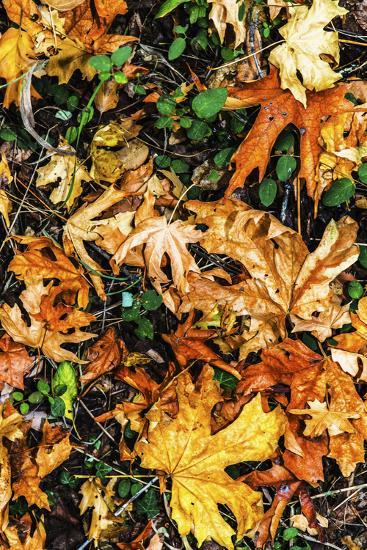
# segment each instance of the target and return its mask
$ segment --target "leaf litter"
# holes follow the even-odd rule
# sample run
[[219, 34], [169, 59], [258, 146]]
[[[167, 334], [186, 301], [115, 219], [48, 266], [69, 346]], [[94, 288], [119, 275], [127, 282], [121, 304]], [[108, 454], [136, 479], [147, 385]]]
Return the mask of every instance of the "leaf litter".
[[367, 194], [367, 19], [360, 3], [343, 0], [290, 1], [166, 0], [157, 3], [95, 0], [3, 0], [0, 34], [0, 220], [1, 224], [0, 381], [0, 536], [2, 548], [92, 548], [151, 549], [337, 548], [356, 549], [367, 546], [365, 455], [367, 435], [367, 243], [366, 222]]

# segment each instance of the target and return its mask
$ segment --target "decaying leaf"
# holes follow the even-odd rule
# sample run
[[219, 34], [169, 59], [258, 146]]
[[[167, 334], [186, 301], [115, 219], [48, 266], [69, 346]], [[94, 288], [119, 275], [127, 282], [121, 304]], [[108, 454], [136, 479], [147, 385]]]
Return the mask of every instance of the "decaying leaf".
[[32, 521], [30, 515], [27, 514], [22, 517], [20, 522], [5, 529], [4, 533], [10, 548], [17, 550], [42, 550], [46, 548], [46, 532], [43, 521], [43, 517], [41, 517], [41, 521], [38, 522], [34, 530], [31, 535], [32, 527]]
[[116, 478], [112, 478], [108, 483], [107, 486], [103, 486], [100, 479], [96, 478], [94, 479], [86, 480], [81, 486], [80, 491], [82, 498], [79, 506], [81, 515], [83, 514], [90, 508], [92, 508], [92, 514], [91, 521], [88, 533], [88, 539], [99, 540], [102, 533], [112, 526], [114, 521], [116, 521], [112, 514], [108, 505], [112, 499], [114, 493], [113, 488], [116, 482]]
[[170, 281], [161, 268], [165, 255], [169, 256], [173, 284], [180, 292], [185, 293], [188, 289], [186, 278], [188, 271], [200, 271], [193, 257], [187, 249], [186, 244], [198, 241], [202, 235], [201, 231], [196, 230], [194, 225], [180, 220], [169, 223], [165, 216], [146, 219], [138, 224], [131, 234], [113, 256], [112, 261], [118, 265], [125, 263], [130, 263], [127, 257], [130, 251], [135, 249], [141, 245], [145, 245], [143, 255], [148, 274], [154, 287], [158, 292], [162, 293], [162, 286]]
[[110, 327], [101, 338], [88, 348], [87, 356], [86, 358], [89, 363], [84, 370], [83, 375], [80, 379], [83, 383], [91, 381], [105, 373], [109, 372], [120, 365], [125, 348], [123, 341], [117, 337], [116, 332], [113, 327]]
[[278, 408], [269, 413], [263, 413], [260, 395], [245, 406], [237, 419], [228, 427], [212, 435], [210, 411], [221, 398], [217, 385], [213, 380], [213, 370], [207, 366], [203, 371], [196, 386], [192, 383], [189, 374], [183, 373], [178, 379], [177, 392], [179, 403], [179, 411], [175, 420], [162, 412], [159, 402], [151, 409], [147, 416], [150, 422], [147, 440], [142, 440], [137, 444], [136, 449], [142, 460], [142, 467], [164, 471], [172, 480], [172, 497], [170, 503], [172, 510], [172, 518], [176, 521], [181, 535], [187, 535], [192, 530], [200, 546], [206, 538], [211, 538], [227, 548], [233, 548], [232, 537], [234, 531], [218, 512], [218, 503], [227, 505], [237, 519], [237, 538], [241, 538], [253, 528], [262, 515], [261, 495], [245, 484], [234, 480], [224, 472], [224, 468], [239, 461], [248, 460], [265, 460], [271, 456], [284, 429], [284, 417]]
[[[236, 48], [246, 40], [246, 13], [249, 6], [248, 0], [243, 0], [239, 2], [235, 0], [209, 0], [209, 4], [211, 5], [211, 10], [209, 14], [210, 19], [212, 20], [220, 37], [220, 41], [223, 43], [227, 27], [229, 24], [231, 26], [235, 35], [235, 39], [234, 48]], [[240, 13], [242, 9], [243, 14]]]
[[68, 459], [72, 449], [70, 442], [70, 437], [67, 432], [63, 432], [60, 426], [52, 426], [46, 421], [43, 427], [43, 434], [40, 446], [35, 449], [29, 449], [24, 438], [17, 444], [13, 444], [12, 453], [12, 471], [15, 479], [13, 484], [14, 500], [24, 495], [29, 505], [33, 505], [50, 510], [47, 494], [39, 487], [40, 482], [50, 473]]
[[299, 177], [306, 180], [308, 195], [314, 199], [316, 209], [323, 189], [319, 187], [316, 179], [319, 156], [322, 151], [318, 141], [324, 117], [342, 114], [348, 112], [352, 112], [355, 108], [353, 104], [345, 98], [348, 88], [348, 84], [340, 84], [329, 90], [322, 91], [318, 93], [307, 92], [308, 101], [307, 109], [288, 91], [283, 91], [280, 87], [280, 83], [277, 71], [272, 66], [269, 76], [257, 82], [247, 84], [240, 88], [229, 88], [230, 97], [227, 104], [231, 108], [244, 108], [256, 105], [261, 105], [261, 109], [251, 130], [234, 155], [232, 159], [236, 164], [236, 170], [230, 181], [226, 194], [230, 196], [237, 187], [242, 187], [253, 170], [258, 169], [260, 182], [264, 177], [272, 149], [279, 134], [291, 123], [300, 130], [300, 166]]
[[[111, 186], [99, 196], [97, 200], [89, 204], [85, 204], [74, 213], [68, 220], [65, 226], [63, 238], [64, 242], [64, 247], [68, 255], [75, 253], [81, 261], [84, 268], [90, 272], [90, 276], [98, 294], [101, 299], [106, 299], [103, 283], [99, 273], [103, 271], [102, 267], [90, 256], [85, 248], [83, 241], [92, 242], [96, 241], [101, 238], [98, 227], [113, 224], [116, 220], [116, 216], [101, 220], [96, 220], [103, 212], [126, 197], [126, 193]], [[121, 233], [121, 242], [124, 238]]]
[[[298, 6], [289, 8], [290, 18], [287, 24], [278, 30], [286, 41], [272, 50], [269, 57], [269, 62], [279, 68], [282, 89], [289, 88], [295, 98], [306, 107], [307, 100], [306, 95], [306, 89], [320, 91], [330, 88], [341, 76], [332, 70], [325, 58], [329, 58], [337, 63], [339, 62], [339, 47], [338, 36], [336, 32], [325, 31], [324, 27], [335, 17], [346, 14], [347, 10], [341, 8], [336, 0], [313, 0], [312, 7]], [[297, 71], [302, 75], [302, 84], [298, 77]]]
[[294, 331], [309, 330], [323, 341], [332, 334], [331, 330], [349, 322], [348, 307], [341, 306], [341, 300], [329, 285], [338, 275], [357, 260], [358, 248], [355, 244], [357, 225], [351, 218], [344, 218], [338, 222], [330, 222], [318, 247], [314, 252], [309, 253], [299, 234], [284, 226], [275, 218], [266, 212], [254, 210], [243, 202], [225, 199], [214, 202], [189, 201], [185, 206], [196, 213], [195, 223], [204, 223], [208, 228], [202, 235], [200, 243], [209, 253], [224, 254], [240, 263], [244, 267], [245, 281], [233, 290], [237, 292], [235, 302], [232, 294], [219, 293], [217, 301], [214, 285], [208, 285], [207, 303], [202, 289], [201, 302], [204, 312], [209, 313], [215, 304], [229, 302], [225, 305], [234, 307], [234, 313], [251, 317], [249, 328], [241, 335], [244, 339], [241, 351], [243, 358], [250, 352], [275, 343], [286, 336], [285, 321], [289, 314], [294, 326]]
[[22, 311], [17, 303], [12, 307], [5, 303], [0, 309], [0, 320], [3, 327], [12, 338], [16, 342], [40, 349], [46, 356], [58, 361], [68, 360], [80, 363], [85, 362], [74, 353], [63, 348], [64, 343], [79, 343], [96, 336], [92, 333], [84, 332], [79, 328], [89, 325], [94, 319], [93, 315], [60, 303], [55, 303], [59, 295], [66, 291], [65, 286], [53, 287], [51, 282], [46, 288], [42, 282], [27, 285], [26, 289], [21, 292], [20, 296], [23, 306], [31, 321], [30, 327], [23, 317]]
[[76, 199], [82, 194], [82, 182], [88, 182], [92, 180], [88, 172], [85, 168], [78, 160], [75, 155], [64, 155], [54, 154], [48, 164], [38, 169], [38, 176], [36, 182], [36, 187], [42, 187], [57, 183], [58, 185], [53, 190], [50, 195], [50, 200], [55, 204], [64, 203], [66, 208], [70, 210]]
[[15, 342], [5, 333], [0, 339], [0, 384], [6, 383], [16, 388], [23, 389], [24, 387], [24, 376], [30, 369], [33, 363], [33, 362], [26, 349], [23, 345]]

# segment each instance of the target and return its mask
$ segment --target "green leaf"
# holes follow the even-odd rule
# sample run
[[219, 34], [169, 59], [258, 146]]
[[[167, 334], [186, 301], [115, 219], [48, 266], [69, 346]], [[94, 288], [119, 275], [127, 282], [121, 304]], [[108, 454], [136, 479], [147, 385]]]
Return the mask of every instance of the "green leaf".
[[291, 527], [286, 529], [285, 529], [282, 534], [283, 540], [288, 541], [298, 536], [299, 532], [297, 528]]
[[168, 53], [168, 58], [171, 62], [172, 61], [176, 59], [182, 55], [186, 48], [186, 42], [185, 38], [181, 37], [177, 37], [172, 43], [169, 48]]
[[171, 129], [173, 125], [173, 120], [168, 116], [161, 116], [157, 121], [155, 124], [155, 127], [159, 129], [167, 128]]
[[120, 498], [125, 498], [129, 495], [131, 487], [131, 480], [128, 478], [124, 479], [123, 479], [118, 483], [117, 493]]
[[171, 162], [171, 167], [173, 171], [177, 174], [187, 173], [188, 172], [190, 168], [188, 163], [184, 161], [179, 159], [176, 159]]
[[144, 96], [146, 95], [146, 91], [144, 87], [142, 85], [136, 84], [135, 86], [134, 84], [133, 90], [135, 94]]
[[276, 172], [277, 176], [280, 181], [285, 182], [290, 179], [291, 176], [297, 167], [297, 160], [292, 156], [286, 155], [279, 158], [276, 165]]
[[317, 340], [309, 334], [308, 333], [304, 333], [301, 338], [303, 343], [309, 348], [314, 351], [319, 351]]
[[18, 391], [14, 391], [11, 395], [14, 401], [22, 401], [24, 396], [22, 392]]
[[29, 411], [29, 407], [28, 403], [22, 403], [20, 406], [20, 411], [22, 415], [24, 415], [28, 413]]
[[96, 55], [98, 56], [94, 56], [89, 60], [89, 64], [95, 69], [99, 72], [110, 72], [111, 68], [111, 60], [109, 56], [105, 55]]
[[55, 118], [59, 120], [64, 121], [70, 120], [71, 116], [72, 118], [72, 114], [70, 111], [66, 110], [60, 110], [56, 112], [55, 117]]
[[194, 111], [198, 118], [205, 119], [209, 118], [219, 113], [224, 105], [227, 98], [228, 93], [226, 88], [213, 88], [202, 92], [195, 97], [192, 103], [192, 107]]
[[162, 296], [159, 294], [154, 290], [149, 290], [145, 292], [144, 293], [141, 298], [141, 303], [144, 308], [149, 311], [152, 311], [157, 309], [161, 306], [163, 299], [162, 301]]
[[139, 319], [134, 322], [136, 322], [138, 326], [135, 330], [135, 334], [141, 339], [145, 339], [147, 338], [152, 340], [154, 336], [154, 331], [153, 326], [150, 320], [144, 317], [140, 317]]
[[259, 197], [262, 204], [266, 207], [270, 206], [274, 201], [276, 197], [277, 191], [277, 186], [275, 181], [271, 178], [267, 178], [262, 181], [259, 188]]
[[295, 141], [293, 133], [289, 130], [284, 130], [280, 135], [276, 141], [275, 146], [275, 150], [280, 151], [285, 153], [290, 152], [288, 151], [294, 147], [294, 145]]
[[212, 131], [209, 125], [205, 122], [197, 120], [193, 120], [191, 127], [187, 130], [187, 137], [192, 140], [195, 141], [200, 141], [207, 137], [209, 137], [212, 133]]
[[347, 201], [353, 197], [355, 193], [355, 187], [353, 181], [346, 178], [342, 178], [335, 181], [329, 190], [324, 193], [322, 200], [323, 205], [330, 207], [339, 205]]
[[363, 288], [362, 284], [357, 281], [351, 281], [348, 285], [348, 292], [349, 296], [353, 299], [359, 299], [363, 296], [364, 292], [364, 288]]
[[132, 48], [128, 46], [124, 46], [119, 48], [114, 52], [112, 53], [111, 57], [111, 61], [116, 67], [120, 67], [127, 61], [130, 56], [132, 52]]
[[232, 390], [236, 388], [238, 381], [238, 379], [234, 376], [218, 368], [214, 367], [215, 374], [214, 375], [214, 379], [218, 381], [222, 387], [222, 388]]
[[46, 380], [40, 379], [37, 383], [37, 390], [43, 394], [46, 395], [50, 393], [50, 386], [47, 382]]
[[78, 106], [79, 104], [79, 100], [78, 96], [74, 95], [72, 95], [68, 97], [67, 102], [67, 107], [70, 111], [74, 111]]
[[367, 269], [367, 246], [361, 246], [360, 248], [360, 252], [358, 260], [362, 267], [366, 269]]
[[358, 169], [358, 174], [360, 182], [367, 185], [367, 163], [363, 163]]
[[167, 168], [169, 167], [171, 163], [171, 159], [169, 156], [165, 155], [157, 155], [154, 160], [155, 164], [160, 168]]
[[175, 110], [176, 106], [176, 103], [171, 97], [167, 96], [161, 96], [158, 100], [156, 105], [158, 110], [160, 114], [167, 116], [173, 114]]
[[65, 139], [69, 142], [67, 143], [71, 144], [77, 139], [78, 131], [76, 127], [72, 126], [68, 128], [66, 132]]
[[127, 322], [136, 321], [140, 316], [140, 305], [138, 302], [134, 302], [131, 307], [127, 307], [123, 309], [121, 316], [122, 320]]
[[34, 404], [39, 404], [44, 399], [44, 395], [39, 391], [34, 391], [36, 392], [31, 393], [28, 398], [29, 403]]
[[182, 128], [187, 129], [191, 127], [193, 120], [192, 118], [188, 117], [181, 117], [180, 120], [180, 124]]
[[233, 154], [236, 148], [232, 147], [227, 147], [216, 153], [213, 160], [217, 167], [222, 168], [228, 165]]
[[59, 364], [52, 381], [52, 390], [57, 396], [56, 390], [61, 386], [66, 386], [66, 390], [61, 397], [56, 397], [54, 401], [61, 399], [64, 405], [65, 410], [63, 416], [71, 420], [73, 419], [73, 404], [77, 396], [78, 391], [77, 388], [77, 380], [75, 370], [69, 361], [64, 361]]
[[122, 292], [121, 299], [122, 297], [122, 307], [131, 307], [133, 304], [133, 294], [129, 292], [125, 291], [127, 292]]
[[94, 113], [94, 109], [92, 106], [88, 108], [85, 108], [78, 116], [78, 122], [79, 122], [81, 126], [85, 126], [93, 117]]
[[128, 83], [128, 77], [122, 72], [116, 72], [118, 73], [114, 73], [114, 78], [117, 83], [122, 85]]
[[142, 497], [138, 499], [136, 508], [138, 513], [146, 515], [150, 520], [158, 514], [160, 510], [156, 490], [151, 487]]
[[180, 5], [184, 3], [190, 1], [188, 0], [166, 0], [162, 5], [158, 11], [155, 17], [155, 19], [163, 17], [170, 13], [172, 11]]
[[49, 400], [51, 407], [51, 415], [55, 417], [59, 417], [66, 416], [65, 404], [62, 398], [58, 397], [53, 398], [49, 396]]
[[0, 139], [4, 141], [9, 142], [13, 141], [17, 139], [17, 135], [14, 131], [9, 128], [8, 128], [5, 127], [0, 129]]

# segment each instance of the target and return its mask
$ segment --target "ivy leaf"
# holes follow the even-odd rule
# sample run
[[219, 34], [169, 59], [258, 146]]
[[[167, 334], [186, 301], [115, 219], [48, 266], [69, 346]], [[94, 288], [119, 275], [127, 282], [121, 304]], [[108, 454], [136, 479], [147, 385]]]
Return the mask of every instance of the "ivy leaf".
[[142, 305], [146, 310], [151, 311], [158, 309], [161, 305], [163, 300], [162, 301], [162, 296], [159, 294], [154, 290], [148, 290], [142, 295], [141, 302]]
[[138, 513], [146, 515], [150, 520], [158, 514], [160, 510], [156, 490], [151, 488], [138, 500], [136, 508]]
[[130, 56], [132, 52], [132, 48], [128, 46], [124, 46], [119, 48], [111, 55], [111, 61], [116, 67], [120, 67], [127, 61]]

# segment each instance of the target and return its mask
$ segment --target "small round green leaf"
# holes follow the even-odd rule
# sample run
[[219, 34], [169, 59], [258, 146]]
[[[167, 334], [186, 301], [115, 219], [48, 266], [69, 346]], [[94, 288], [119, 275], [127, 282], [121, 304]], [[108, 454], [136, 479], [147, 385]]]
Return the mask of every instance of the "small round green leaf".
[[348, 292], [349, 296], [353, 299], [359, 299], [363, 296], [364, 292], [364, 288], [363, 288], [362, 284], [357, 281], [351, 281], [348, 285]]
[[186, 42], [185, 38], [181, 37], [177, 37], [172, 43], [169, 48], [168, 53], [168, 58], [171, 62], [172, 61], [176, 59], [182, 55], [186, 48]]
[[277, 191], [277, 186], [275, 181], [271, 178], [267, 178], [262, 181], [259, 188], [259, 197], [262, 204], [266, 207], [270, 206], [274, 201], [276, 197]]
[[236, 149], [232, 147], [227, 147], [217, 152], [213, 160], [217, 167], [222, 168], [228, 165], [233, 154], [235, 150]]
[[123, 479], [119, 482], [117, 490], [118, 496], [121, 498], [125, 498], [129, 495], [131, 487], [131, 480], [128, 478], [124, 479]]
[[153, 325], [152, 324], [150, 320], [145, 317], [141, 317], [136, 321], [138, 326], [135, 330], [135, 334], [141, 339], [153, 339], [154, 333]]
[[198, 94], [194, 99], [192, 103], [192, 107], [194, 111], [198, 118], [205, 119], [209, 118], [219, 113], [224, 105], [227, 98], [228, 92], [226, 88], [212, 88]]
[[353, 181], [349, 179], [345, 178], [340, 179], [335, 181], [329, 190], [324, 193], [322, 200], [323, 205], [330, 207], [337, 206], [347, 201], [353, 197], [355, 193], [355, 187]]
[[35, 391], [29, 395], [28, 400], [31, 404], [39, 404], [44, 399], [44, 395], [40, 392], [39, 391]]
[[158, 100], [156, 105], [158, 110], [160, 114], [167, 116], [172, 115], [175, 110], [176, 106], [176, 102], [170, 97], [168, 96], [161, 96]]
[[127, 61], [130, 56], [132, 52], [132, 48], [128, 46], [124, 46], [119, 48], [111, 55], [111, 61], [115, 66], [120, 67]]
[[144, 308], [149, 311], [152, 311], [157, 309], [161, 306], [162, 302], [162, 296], [159, 294], [154, 290], [149, 290], [145, 292], [144, 293], [141, 298], [141, 303]]
[[24, 396], [23, 397], [23, 393], [19, 391], [14, 391], [11, 395], [14, 401], [22, 401]]
[[297, 167], [297, 162], [294, 156], [286, 155], [279, 158], [277, 162], [276, 168], [276, 172], [277, 176], [280, 181], [285, 182], [290, 179], [291, 176]]
[[0, 129], [0, 139], [4, 141], [10, 142], [15, 140], [17, 139], [17, 135], [14, 131], [9, 128], [3, 127], [5, 128]]
[[22, 403], [20, 406], [20, 410], [21, 414], [25, 415], [26, 414], [29, 412], [29, 407], [28, 403]]
[[177, 174], [187, 173], [188, 172], [190, 168], [188, 163], [184, 161], [179, 159], [176, 159], [171, 162], [171, 167], [173, 171]]
[[290, 527], [284, 530], [282, 535], [284, 540], [287, 541], [289, 541], [297, 537], [299, 533], [298, 529], [293, 527]]
[[118, 73], [114, 73], [114, 78], [117, 83], [122, 85], [127, 83], [128, 81], [128, 77], [122, 72], [116, 72]]
[[197, 120], [193, 120], [192, 124], [188, 130], [187, 128], [187, 134], [188, 138], [194, 141], [200, 141], [207, 137], [209, 137], [212, 133], [212, 131], [209, 125], [205, 122]]
[[96, 55], [98, 56], [94, 56], [89, 60], [89, 64], [95, 69], [99, 72], [109, 72], [111, 69], [111, 61], [109, 56], [105, 55]]
[[37, 383], [37, 390], [43, 394], [48, 394], [50, 391], [50, 386], [47, 382], [46, 380], [40, 379]]

